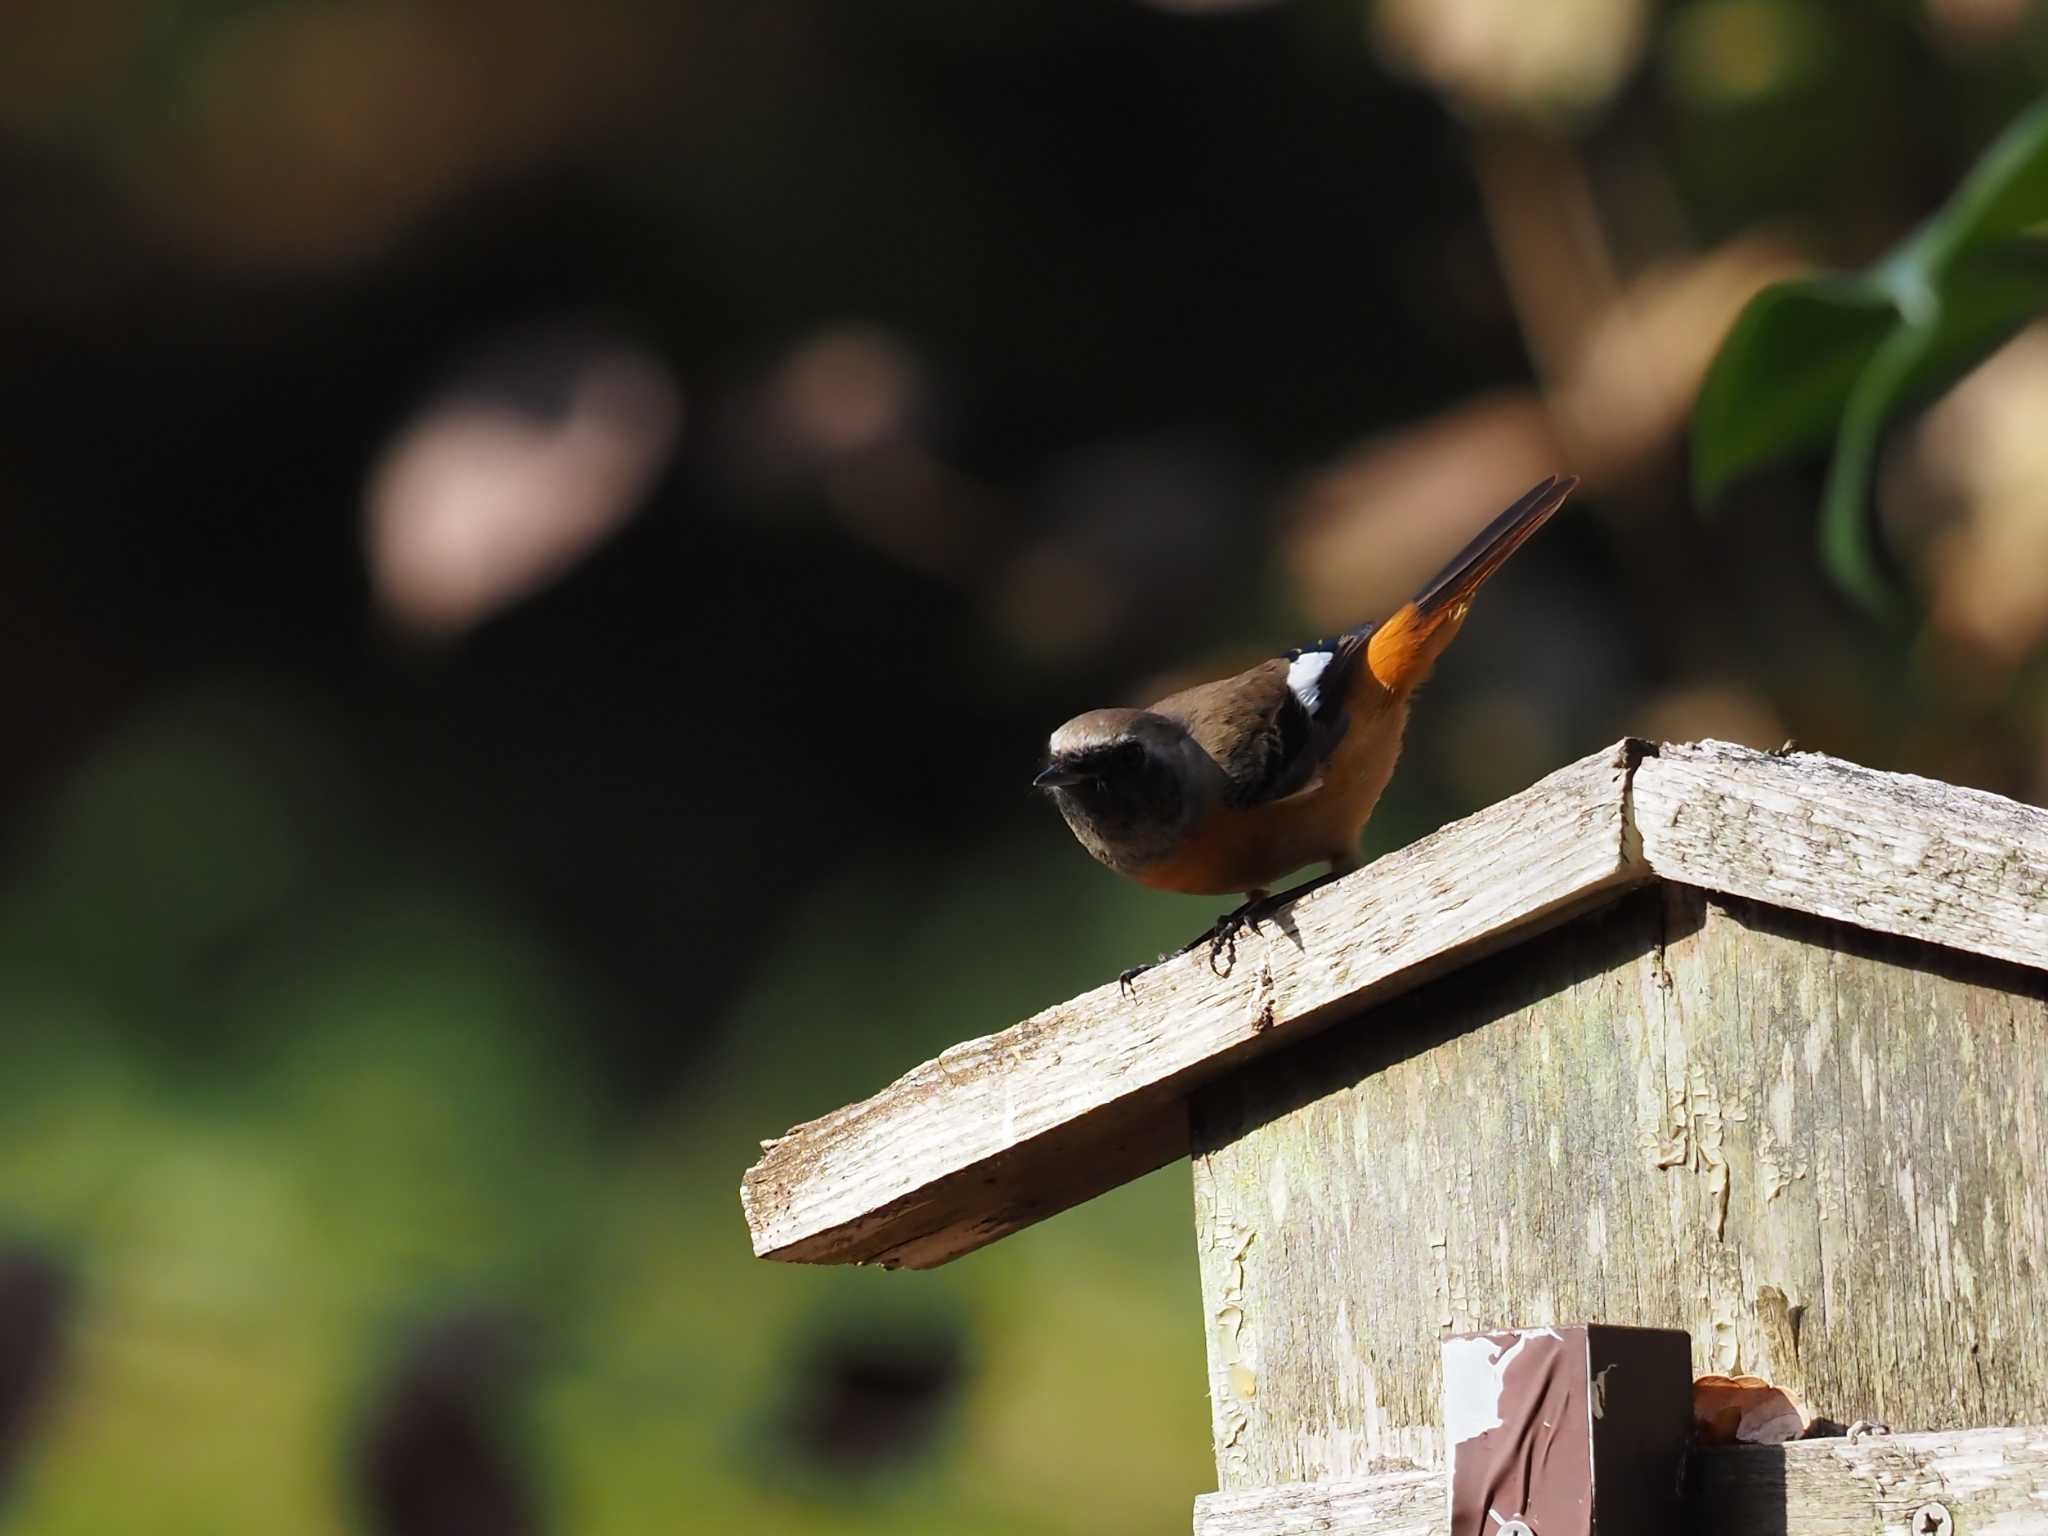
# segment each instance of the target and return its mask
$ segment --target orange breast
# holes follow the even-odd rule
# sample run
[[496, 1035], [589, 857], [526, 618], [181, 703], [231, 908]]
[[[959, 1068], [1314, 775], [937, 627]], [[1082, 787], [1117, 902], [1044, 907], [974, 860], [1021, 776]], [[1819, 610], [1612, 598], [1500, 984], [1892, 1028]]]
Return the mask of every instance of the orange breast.
[[1221, 895], [1276, 887], [1285, 876], [1307, 865], [1324, 861], [1347, 863], [1355, 857], [1359, 836], [1390, 777], [1399, 753], [1406, 712], [1406, 699], [1388, 699], [1385, 705], [1357, 718], [1323, 769], [1318, 786], [1281, 800], [1238, 810], [1217, 806], [1168, 856], [1137, 871], [1133, 877], [1152, 888], [1190, 894]]

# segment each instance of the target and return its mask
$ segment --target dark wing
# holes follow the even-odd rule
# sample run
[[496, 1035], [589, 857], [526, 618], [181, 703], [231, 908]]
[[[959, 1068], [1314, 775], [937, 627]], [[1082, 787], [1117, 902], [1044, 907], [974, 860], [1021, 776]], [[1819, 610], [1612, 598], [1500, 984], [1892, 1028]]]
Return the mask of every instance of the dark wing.
[[1226, 803], [1241, 808], [1283, 798], [1314, 786], [1317, 772], [1348, 728], [1349, 720], [1344, 704], [1351, 678], [1362, 656], [1371, 625], [1330, 640], [1299, 648], [1228, 679], [1187, 689], [1153, 705], [1151, 711], [1180, 721], [1223, 772], [1227, 780]]

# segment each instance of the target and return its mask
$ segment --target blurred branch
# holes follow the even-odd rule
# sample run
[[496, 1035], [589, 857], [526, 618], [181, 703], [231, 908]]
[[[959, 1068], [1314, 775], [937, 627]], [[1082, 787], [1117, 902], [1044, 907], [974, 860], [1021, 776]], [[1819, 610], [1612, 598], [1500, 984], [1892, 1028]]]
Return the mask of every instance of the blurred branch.
[[1481, 132], [1474, 140], [1474, 163], [1486, 217], [1505, 282], [1538, 373], [1546, 383], [1554, 383], [1570, 372], [1581, 343], [1618, 296], [1618, 285], [1595, 201], [1583, 166], [1570, 143], [1501, 127]]

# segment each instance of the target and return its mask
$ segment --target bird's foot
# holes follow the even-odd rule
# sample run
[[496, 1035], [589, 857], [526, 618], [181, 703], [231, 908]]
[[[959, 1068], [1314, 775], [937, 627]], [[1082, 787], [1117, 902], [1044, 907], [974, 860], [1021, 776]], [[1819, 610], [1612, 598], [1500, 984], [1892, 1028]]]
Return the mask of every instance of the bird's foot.
[[[1155, 960], [1126, 968], [1117, 977], [1120, 994], [1135, 995], [1137, 978], [1169, 960], [1208, 945], [1211, 968], [1226, 976], [1235, 962], [1236, 935], [1248, 928], [1256, 931], [1259, 919], [1270, 909], [1273, 899], [1262, 891], [1249, 892], [1245, 902], [1175, 950], [1160, 954]], [[1216, 962], [1227, 957], [1226, 963], [1219, 968]]]
[[1244, 931], [1257, 932], [1261, 921], [1283, 901], [1292, 899], [1298, 892], [1293, 890], [1274, 896], [1259, 890], [1248, 892], [1244, 903], [1218, 919], [1209, 930], [1189, 942], [1182, 953], [1207, 943], [1210, 968], [1218, 975], [1228, 975], [1235, 965], [1237, 939]]
[[1218, 920], [1211, 930], [1192, 941], [1186, 948], [1193, 949], [1206, 940], [1210, 947], [1211, 968], [1216, 970], [1219, 957], [1227, 961], [1217, 972], [1226, 976], [1235, 963], [1236, 938], [1245, 931], [1257, 932], [1261, 921], [1283, 907], [1349, 873], [1350, 867], [1334, 867], [1327, 872], [1282, 891], [1270, 894], [1257, 890], [1249, 892], [1244, 903]]
[[1337, 868], [1276, 894], [1254, 889], [1246, 894], [1248, 899], [1176, 950], [1159, 955], [1154, 961], [1130, 967], [1118, 974], [1119, 992], [1135, 995], [1135, 979], [1166, 961], [1207, 946], [1210, 968], [1220, 976], [1228, 976], [1236, 963], [1236, 941], [1243, 932], [1258, 932], [1261, 921], [1281, 907], [1350, 872], [1348, 868]]
[[1262, 921], [1278, 910], [1349, 872], [1349, 868], [1334, 868], [1327, 872], [1275, 894], [1256, 889], [1248, 892], [1246, 901], [1232, 911], [1220, 917], [1212, 927], [1183, 946], [1182, 954], [1207, 944], [1211, 968], [1221, 975], [1228, 975], [1235, 964], [1237, 938], [1245, 932], [1258, 932]]
[[1173, 958], [1173, 953], [1160, 954], [1154, 961], [1129, 967], [1119, 973], [1117, 980], [1120, 993], [1134, 996], [1137, 990], [1135, 984], [1136, 978], [1148, 972], [1167, 960]]

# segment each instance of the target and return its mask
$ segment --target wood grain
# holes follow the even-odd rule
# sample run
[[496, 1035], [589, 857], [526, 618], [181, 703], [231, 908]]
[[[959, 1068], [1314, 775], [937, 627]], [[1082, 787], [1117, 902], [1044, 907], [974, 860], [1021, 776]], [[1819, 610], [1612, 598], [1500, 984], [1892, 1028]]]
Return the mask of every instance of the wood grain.
[[1977, 1429], [1802, 1441], [1775, 1448], [1739, 1447], [1696, 1453], [1690, 1467], [1687, 1529], [1696, 1536], [1720, 1536], [1732, 1530], [1771, 1536], [1926, 1536], [1927, 1520], [1914, 1518], [1931, 1503], [1947, 1510], [1955, 1536], [2048, 1536], [2048, 1427]]
[[743, 1182], [742, 1201], [757, 1254], [787, 1260], [931, 1266], [1156, 1168], [1185, 1151], [1185, 1096], [1190, 1089], [1329, 1021], [1577, 912], [1646, 873], [1625, 835], [1624, 792], [1635, 749], [1625, 742], [1566, 767], [1523, 792], [1303, 897], [1238, 941], [1234, 957], [1213, 967], [1205, 951], [1182, 956], [1141, 977], [1134, 997], [1109, 984], [1005, 1030], [955, 1046], [869, 1099], [805, 1124], [769, 1144]]
[[1447, 1501], [1443, 1472], [1417, 1469], [1329, 1483], [1293, 1484], [1206, 1495], [1195, 1500], [1193, 1536], [1443, 1536], [1447, 1529]]
[[2032, 1421], [2048, 1409], [2048, 1154], [2048, 975], [1683, 886], [1661, 885], [1421, 989], [1203, 1089], [1192, 1102], [1197, 1213], [1219, 1486], [1226, 1489], [1364, 1475], [1389, 1459], [1440, 1465], [1440, 1333], [1590, 1320], [1688, 1329], [1700, 1370], [1748, 1370], [1795, 1385], [1816, 1414], [1918, 1429]]
[[[1702, 1536], [1908, 1536], [1916, 1515], [1933, 1502], [1947, 1509], [1956, 1536], [2048, 1536], [2048, 1428], [2001, 1428], [1801, 1441], [1784, 1447], [1738, 1447], [1696, 1453], [1688, 1476], [1687, 1529]], [[1285, 1485], [1203, 1496], [1195, 1501], [1194, 1536], [1443, 1536], [1445, 1496], [1441, 1472], [1412, 1471], [1322, 1483]]]
[[1109, 984], [1002, 1031], [960, 1044], [873, 1096], [769, 1141], [740, 1192], [756, 1253], [785, 1260], [927, 1266], [943, 1262], [1166, 1163], [1186, 1150], [1186, 1094], [1278, 1046], [1581, 911], [1619, 889], [1655, 876], [1997, 958], [2048, 967], [2048, 812], [1922, 779], [1874, 772], [1813, 754], [1771, 755], [1715, 743], [1650, 749], [1627, 741], [1567, 767], [1524, 792], [1296, 901], [1215, 967], [1198, 951], [1144, 975], [1133, 998]]
[[2048, 965], [2048, 812], [1994, 795], [1909, 775], [1882, 773], [1815, 753], [1775, 755], [1709, 742], [1661, 747], [1638, 767], [1632, 782], [1633, 815], [1648, 863], [1662, 877], [1876, 930], [2037, 966]]

